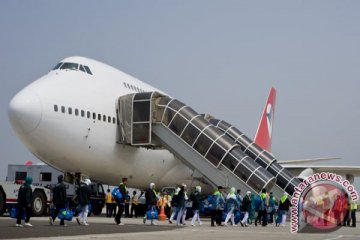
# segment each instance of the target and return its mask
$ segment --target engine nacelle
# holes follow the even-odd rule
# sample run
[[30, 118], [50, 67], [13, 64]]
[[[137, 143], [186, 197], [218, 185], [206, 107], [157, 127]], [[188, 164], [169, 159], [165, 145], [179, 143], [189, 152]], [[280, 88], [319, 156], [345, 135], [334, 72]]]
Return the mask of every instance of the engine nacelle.
[[308, 177], [314, 174], [316, 172], [311, 168], [307, 168], [305, 169], [298, 175], [298, 179], [301, 181], [302, 181]]

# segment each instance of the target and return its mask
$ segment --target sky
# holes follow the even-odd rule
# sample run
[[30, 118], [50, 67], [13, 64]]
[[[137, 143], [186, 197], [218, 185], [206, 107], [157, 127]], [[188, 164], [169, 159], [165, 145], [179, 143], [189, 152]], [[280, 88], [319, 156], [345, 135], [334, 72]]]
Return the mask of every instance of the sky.
[[272, 152], [280, 160], [325, 157], [342, 157], [328, 164], [360, 166], [359, 151], [360, 129], [356, 122], [360, 119], [359, 73], [360, 69], [360, 1], [216, 1], [210, 0], [184, 1], [90, 1], [35, 1], [3, 0], [0, 4], [0, 72], [1, 76], [0, 99], [0, 180], [6, 180], [7, 164], [22, 164], [27, 160], [38, 161], [15, 136], [8, 119], [7, 109], [11, 98], [24, 87], [48, 72], [58, 61], [70, 56], [84, 56], [104, 62], [140, 79], [166, 92], [201, 113], [208, 113], [232, 124], [253, 139], [270, 87], [275, 86], [277, 94]]

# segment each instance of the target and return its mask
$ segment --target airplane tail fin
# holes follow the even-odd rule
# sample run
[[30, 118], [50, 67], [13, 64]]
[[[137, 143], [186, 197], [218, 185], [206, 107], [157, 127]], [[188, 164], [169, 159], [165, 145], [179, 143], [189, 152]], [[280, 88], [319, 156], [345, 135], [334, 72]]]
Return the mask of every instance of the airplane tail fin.
[[264, 149], [270, 152], [271, 152], [272, 134], [274, 118], [275, 109], [276, 95], [276, 90], [273, 86], [270, 90], [269, 94], [263, 113], [256, 133], [254, 142]]

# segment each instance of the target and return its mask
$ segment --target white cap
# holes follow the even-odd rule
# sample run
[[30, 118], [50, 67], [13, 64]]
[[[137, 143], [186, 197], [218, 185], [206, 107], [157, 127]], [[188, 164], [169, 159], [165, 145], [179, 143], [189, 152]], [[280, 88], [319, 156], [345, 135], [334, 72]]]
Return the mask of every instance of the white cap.
[[251, 191], [247, 191], [246, 194], [249, 195], [251, 194]]
[[84, 182], [86, 185], [90, 185], [91, 184], [91, 180], [89, 179], [85, 179]]
[[180, 188], [178, 186], [175, 190], [175, 194], [178, 194], [180, 190]]
[[155, 183], [150, 183], [150, 188], [152, 189], [155, 185]]
[[201, 186], [196, 186], [196, 191], [201, 192]]

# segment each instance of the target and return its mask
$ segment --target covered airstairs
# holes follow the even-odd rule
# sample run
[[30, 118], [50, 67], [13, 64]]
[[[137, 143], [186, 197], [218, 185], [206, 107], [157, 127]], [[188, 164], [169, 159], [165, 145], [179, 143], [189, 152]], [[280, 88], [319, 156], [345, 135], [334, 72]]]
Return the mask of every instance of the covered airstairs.
[[[119, 121], [119, 142], [132, 146], [152, 148], [162, 147], [167, 149], [171, 152], [187, 166], [198, 173], [212, 185], [217, 186], [233, 187], [247, 191], [260, 192], [262, 188], [272, 189], [276, 182], [276, 178], [269, 172], [274, 171], [285, 172], [279, 168], [279, 170], [272, 159], [260, 160], [254, 156], [260, 154], [247, 151], [250, 148], [241, 145], [238, 136], [234, 142], [234, 136], [229, 134], [224, 128], [220, 128], [218, 124], [213, 124], [188, 106], [181, 102], [168, 96], [163, 95], [157, 92], [146, 92], [144, 93], [135, 93], [119, 97], [117, 104], [117, 108]], [[280, 186], [287, 191], [291, 191], [294, 182], [293, 178], [286, 173], [286, 176], [276, 175], [290, 180], [290, 185]]]

